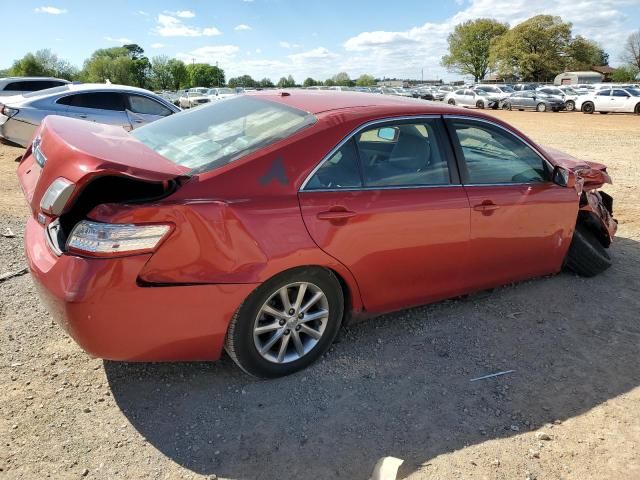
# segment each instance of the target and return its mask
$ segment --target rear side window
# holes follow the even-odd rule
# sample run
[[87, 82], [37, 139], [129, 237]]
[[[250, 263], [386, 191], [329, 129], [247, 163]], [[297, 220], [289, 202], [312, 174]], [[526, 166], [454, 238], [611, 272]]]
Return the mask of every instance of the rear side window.
[[89, 93], [81, 93], [60, 98], [57, 102], [59, 104], [82, 108], [116, 111], [123, 111], [126, 109], [125, 98], [123, 94], [110, 92], [93, 92]]
[[483, 184], [528, 183], [544, 182], [546, 180], [544, 163], [541, 157], [526, 144], [512, 135], [496, 127], [471, 121], [460, 121], [456, 120], [451, 122], [458, 139], [462, 152], [466, 169], [466, 176], [465, 183], [479, 185]]
[[129, 95], [129, 110], [135, 113], [160, 116], [168, 116], [173, 112], [163, 105], [153, 99], [140, 95]]
[[18, 91], [29, 92], [42, 90], [57, 87], [65, 84], [65, 82], [56, 81], [50, 80], [44, 80], [40, 81], [36, 80], [32, 80], [28, 81], [17, 81], [8, 83], [3, 90], [10, 91]]
[[619, 97], [627, 97], [630, 95], [625, 91], [616, 89], [612, 91], [612, 96]]
[[175, 163], [192, 169], [191, 173], [201, 173], [221, 167], [259, 149], [291, 136], [305, 127], [314, 124], [317, 119], [311, 114], [279, 103], [248, 96], [238, 96], [164, 118], [133, 131], [131, 135], [152, 149]]
[[606, 90], [601, 90], [596, 94], [599, 96], [609, 96], [611, 92], [611, 90], [609, 89], [604, 89]]

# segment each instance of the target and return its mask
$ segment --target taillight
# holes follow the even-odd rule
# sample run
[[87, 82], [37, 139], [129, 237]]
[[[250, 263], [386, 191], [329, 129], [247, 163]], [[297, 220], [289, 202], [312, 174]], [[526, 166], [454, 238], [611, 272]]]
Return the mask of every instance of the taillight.
[[82, 255], [103, 257], [108, 256], [121, 256], [139, 254], [152, 252], [169, 233], [172, 227], [167, 224], [149, 224], [145, 225], [127, 224], [109, 224], [83, 220], [74, 227], [67, 241], [67, 250], [72, 253], [76, 253]]
[[59, 177], [51, 183], [41, 199], [40, 206], [42, 212], [52, 215], [58, 216], [63, 212], [65, 207], [75, 188], [75, 184], [63, 177]]
[[19, 110], [14, 108], [9, 107], [3, 104], [0, 104], [0, 114], [4, 115], [9, 118], [15, 116], [18, 112], [19, 114]]

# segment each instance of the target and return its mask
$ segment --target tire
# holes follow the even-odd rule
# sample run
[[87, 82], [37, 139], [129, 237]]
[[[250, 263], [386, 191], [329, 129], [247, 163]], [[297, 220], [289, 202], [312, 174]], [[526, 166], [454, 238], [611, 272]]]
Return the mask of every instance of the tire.
[[480, 109], [484, 109], [485, 108], [484, 104], [485, 103], [481, 101], [477, 101], [476, 104], [476, 108]]
[[605, 115], [609, 113], [610, 112], [604, 111], [600, 111], [602, 112], [598, 112], [602, 115]]
[[[277, 275], [254, 290], [238, 309], [230, 323], [225, 341], [225, 350], [241, 369], [251, 375], [261, 378], [274, 378], [289, 375], [305, 368], [322, 356], [331, 345], [340, 328], [344, 312], [344, 299], [339, 280], [331, 271], [317, 267], [301, 267]], [[306, 284], [303, 300], [299, 303], [302, 307], [320, 292], [324, 295], [307, 310], [298, 314], [299, 308], [294, 309], [297, 295], [301, 284]], [[282, 315], [288, 309], [279, 292], [284, 290], [291, 304], [292, 315]], [[317, 317], [319, 313], [323, 317], [315, 320], [298, 320], [307, 315]], [[261, 333], [256, 333], [256, 328], [266, 330]], [[308, 334], [309, 329], [314, 331], [314, 337]], [[280, 316], [272, 315], [268, 312], [278, 312]], [[329, 310], [325, 317], [321, 312]]]
[[611, 259], [605, 248], [598, 239], [593, 231], [583, 224], [579, 222], [576, 226], [574, 233], [565, 262], [566, 267], [579, 275], [586, 277], [592, 277], [602, 272], [611, 266]]
[[571, 100], [568, 100], [565, 104], [565, 106], [566, 110], [571, 112], [575, 110], [575, 102]]
[[456, 104], [455, 100], [453, 99], [449, 99], [447, 103], [450, 105], [455, 106]]
[[634, 111], [634, 113], [640, 115], [640, 103], [639, 103], [635, 106]]
[[502, 109], [505, 110], [511, 110], [511, 105], [507, 103], [506, 103], [502, 105]]
[[545, 104], [541, 102], [536, 105], [536, 111], [541, 112], [546, 112], [547, 108], [546, 104]]
[[595, 105], [591, 102], [585, 102], [582, 106], [582, 112], [586, 114], [593, 114], [595, 109], [594, 106]]

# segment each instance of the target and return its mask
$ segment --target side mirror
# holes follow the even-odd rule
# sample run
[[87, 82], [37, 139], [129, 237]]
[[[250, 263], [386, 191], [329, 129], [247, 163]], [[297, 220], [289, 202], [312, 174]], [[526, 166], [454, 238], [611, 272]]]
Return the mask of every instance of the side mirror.
[[576, 176], [574, 172], [567, 169], [559, 166], [555, 166], [553, 172], [552, 177], [552, 181], [558, 185], [568, 188], [573, 188], [576, 183]]
[[396, 141], [399, 131], [399, 129], [392, 127], [383, 127], [379, 129], [378, 128], [377, 134], [378, 138], [388, 141]]

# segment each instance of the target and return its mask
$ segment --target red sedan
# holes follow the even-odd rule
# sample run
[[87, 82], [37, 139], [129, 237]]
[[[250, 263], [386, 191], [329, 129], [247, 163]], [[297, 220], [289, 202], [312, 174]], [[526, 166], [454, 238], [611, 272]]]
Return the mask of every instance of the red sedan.
[[583, 275], [593, 275], [611, 265], [607, 250], [616, 230], [611, 197], [597, 189], [610, 180], [603, 165], [578, 160], [539, 146], [511, 126], [481, 113], [412, 99], [359, 93], [276, 91], [242, 96], [178, 114], [128, 133], [121, 128], [60, 117], [47, 117], [19, 165], [18, 174], [32, 213], [26, 226], [26, 248], [30, 269], [51, 314], [90, 355], [126, 361], [216, 360], [224, 348], [245, 372], [262, 377], [277, 377], [302, 369], [325, 353], [346, 319], [379, 314], [555, 272], [566, 266]]

